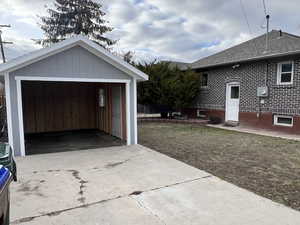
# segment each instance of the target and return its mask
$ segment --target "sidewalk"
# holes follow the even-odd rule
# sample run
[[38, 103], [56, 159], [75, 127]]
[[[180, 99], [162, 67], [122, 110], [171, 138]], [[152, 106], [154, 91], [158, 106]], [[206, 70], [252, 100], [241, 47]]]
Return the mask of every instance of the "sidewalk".
[[285, 133], [274, 131], [259, 129], [254, 128], [250, 127], [241, 126], [241, 125], [234, 127], [224, 126], [224, 124], [215, 125], [207, 124], [207, 126], [217, 128], [228, 130], [236, 131], [241, 132], [259, 135], [274, 137], [286, 139], [291, 140], [300, 141], [300, 135], [287, 134]]

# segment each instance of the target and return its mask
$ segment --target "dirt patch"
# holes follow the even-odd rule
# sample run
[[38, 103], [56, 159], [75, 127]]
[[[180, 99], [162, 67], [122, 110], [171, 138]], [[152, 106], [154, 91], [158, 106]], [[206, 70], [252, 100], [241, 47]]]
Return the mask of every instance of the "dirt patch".
[[298, 210], [300, 210], [300, 142], [295, 141], [249, 134], [201, 126], [164, 123], [149, 123], [139, 123], [139, 143], [174, 158], [215, 175], [225, 180], [263, 196]]

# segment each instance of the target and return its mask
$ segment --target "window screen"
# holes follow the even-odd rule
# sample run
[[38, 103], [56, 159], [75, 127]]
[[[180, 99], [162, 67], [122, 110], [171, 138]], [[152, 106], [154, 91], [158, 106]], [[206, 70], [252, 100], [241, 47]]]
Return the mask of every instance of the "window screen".
[[231, 88], [231, 99], [239, 99], [239, 86], [234, 86], [232, 87]]
[[279, 115], [274, 115], [274, 123], [275, 125], [286, 126], [292, 127], [293, 125], [293, 118], [292, 116], [288, 116], [284, 115], [285, 116]]
[[277, 119], [277, 123], [281, 124], [285, 124], [290, 125], [292, 124], [292, 118], [282, 117], [278, 117]]
[[292, 70], [292, 63], [285, 63], [281, 65], [282, 67], [281, 68], [281, 72], [290, 72], [291, 74]]
[[292, 74], [290, 73], [282, 73], [281, 76], [281, 83], [290, 83], [292, 79]]

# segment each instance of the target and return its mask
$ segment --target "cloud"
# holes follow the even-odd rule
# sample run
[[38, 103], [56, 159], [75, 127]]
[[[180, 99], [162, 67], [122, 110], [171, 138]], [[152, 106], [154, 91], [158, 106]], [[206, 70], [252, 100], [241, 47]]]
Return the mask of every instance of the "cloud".
[[[249, 32], [244, 16], [241, 9], [239, 0], [229, 0], [225, 1], [217, 0], [102, 0], [98, 0], [103, 4], [103, 8], [107, 14], [104, 18], [109, 21], [109, 25], [116, 29], [106, 36], [119, 40], [114, 49], [118, 52], [124, 52], [130, 50], [135, 52], [135, 58], [140, 60], [167, 59], [191, 62], [249, 39], [265, 32], [260, 26], [265, 23], [263, 6], [261, 0], [246, 1], [242, 0], [253, 32]], [[41, 37], [42, 33], [36, 24], [38, 20], [37, 15], [46, 15], [45, 3], [52, 5], [50, 0], [2, 0], [0, 4], [0, 23], [13, 23], [12, 31], [5, 31], [6, 39], [12, 39], [16, 43], [11, 49], [11, 57], [18, 55], [22, 52], [37, 48], [29, 39]], [[290, 0], [286, 2], [279, 0], [266, 0], [268, 11], [271, 15], [271, 29], [282, 29], [288, 32], [299, 34], [300, 28], [300, 23], [298, 19], [298, 0]]]

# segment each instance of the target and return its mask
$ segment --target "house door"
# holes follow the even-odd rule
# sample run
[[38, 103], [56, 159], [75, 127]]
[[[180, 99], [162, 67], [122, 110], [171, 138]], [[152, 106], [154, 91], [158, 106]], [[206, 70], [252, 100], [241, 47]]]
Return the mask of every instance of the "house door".
[[122, 138], [122, 113], [121, 106], [122, 108], [121, 99], [121, 87], [113, 87], [112, 90], [112, 135], [117, 137]]
[[225, 120], [228, 121], [233, 121], [238, 122], [239, 120], [239, 112], [240, 94], [240, 84], [236, 82], [232, 83], [228, 83], [226, 89], [226, 107]]

